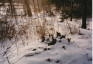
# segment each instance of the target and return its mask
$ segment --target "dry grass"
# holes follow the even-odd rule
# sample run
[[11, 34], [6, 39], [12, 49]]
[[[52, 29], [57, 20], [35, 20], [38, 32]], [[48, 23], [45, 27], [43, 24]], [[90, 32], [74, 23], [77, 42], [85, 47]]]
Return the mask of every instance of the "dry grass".
[[74, 24], [72, 24], [72, 23], [67, 21], [66, 28], [67, 26], [67, 28], [70, 32], [70, 34], [74, 34], [79, 33], [80, 27]]

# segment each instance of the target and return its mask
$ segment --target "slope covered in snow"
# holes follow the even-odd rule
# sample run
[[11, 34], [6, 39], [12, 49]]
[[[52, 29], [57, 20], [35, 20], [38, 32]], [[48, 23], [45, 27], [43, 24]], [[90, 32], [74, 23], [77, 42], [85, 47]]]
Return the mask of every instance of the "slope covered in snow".
[[[46, 15], [43, 15], [42, 11], [41, 13], [37, 14], [37, 15], [32, 17], [32, 18], [25, 17], [21, 17], [19, 16], [16, 20], [13, 18], [8, 18], [8, 20], [14, 21], [12, 22], [13, 24], [14, 22], [16, 31], [18, 35], [18, 40], [15, 40], [14, 38], [11, 40], [4, 41], [4, 43], [1, 42], [0, 45], [0, 64], [92, 64], [92, 32], [91, 23], [92, 23], [90, 19], [89, 20], [87, 23], [88, 28], [86, 29], [79, 28], [81, 27], [81, 19], [79, 20], [75, 20], [75, 18], [72, 22], [68, 20], [67, 20], [63, 22], [59, 22], [60, 20], [60, 15], [50, 17]], [[45, 33], [46, 35], [44, 36], [48, 36], [47, 35], [47, 33], [53, 35], [54, 38], [51, 37], [46, 37], [49, 38], [49, 39], [43, 42], [41, 42], [41, 40], [39, 36], [42, 36], [43, 31], [45, 31], [44, 35]], [[27, 33], [25, 34], [20, 36], [18, 33], [22, 29]], [[57, 32], [61, 34], [61, 36], [56, 37], [56, 34]], [[38, 31], [39, 33], [39, 34], [37, 33]], [[33, 14], [35, 15], [34, 12]], [[52, 40], [52, 45], [51, 43]], [[16, 23], [17, 22], [19, 23]], [[25, 26], [22, 26], [23, 25]]]
[[[8, 61], [9, 61], [10, 64], [92, 64], [92, 43], [91, 36], [92, 38], [91, 33], [91, 31], [83, 29], [81, 29], [80, 28], [81, 34], [70, 35], [70, 34], [65, 37], [67, 38], [63, 38], [57, 37], [56, 39], [57, 41], [55, 45], [48, 46], [46, 43], [48, 41], [44, 42], [37, 41], [32, 43], [31, 42], [30, 44], [31, 40], [27, 40], [26, 43], [28, 44], [22, 45], [21, 41], [18, 41], [18, 43], [14, 45], [13, 45], [9, 48], [7, 49], [7, 53], [5, 55], [3, 54], [0, 55], [0, 64], [8, 64]], [[71, 41], [68, 40], [68, 38], [71, 38]], [[6, 55], [7, 57], [8, 55], [8, 60], [7, 59]], [[2, 51], [1, 47], [0, 49], [1, 49], [0, 51]], [[4, 55], [4, 59], [3, 57]]]

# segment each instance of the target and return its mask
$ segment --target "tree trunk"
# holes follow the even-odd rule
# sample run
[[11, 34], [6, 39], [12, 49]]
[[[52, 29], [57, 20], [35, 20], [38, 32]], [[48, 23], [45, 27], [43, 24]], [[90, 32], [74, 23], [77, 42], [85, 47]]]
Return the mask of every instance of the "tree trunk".
[[84, 2], [83, 7], [84, 7], [82, 15], [82, 28], [86, 29], [87, 25], [86, 27], [86, 23], [87, 13], [87, 0], [84, 0], [83, 4]]
[[71, 1], [71, 13], [70, 17], [71, 15], [70, 21], [72, 21], [73, 9], [73, 1]]
[[29, 5], [28, 0], [24, 0], [25, 6], [26, 4], [27, 12], [27, 13], [29, 17], [32, 16], [31, 10]]
[[37, 0], [38, 11], [40, 12], [39, 3], [39, 1]]
[[12, 14], [13, 16], [14, 11], [13, 4], [12, 0], [8, 0], [10, 4], [11, 15]]
[[38, 11], [36, 10], [35, 1], [33, 0], [34, 12]]

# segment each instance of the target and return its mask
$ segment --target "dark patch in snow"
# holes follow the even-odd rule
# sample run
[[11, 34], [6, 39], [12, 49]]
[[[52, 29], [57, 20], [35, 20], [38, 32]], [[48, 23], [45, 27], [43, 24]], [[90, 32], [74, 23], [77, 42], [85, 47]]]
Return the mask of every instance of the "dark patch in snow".
[[51, 50], [50, 48], [44, 48], [44, 51]]
[[64, 46], [61, 47], [65, 50], [66, 50], [66, 47]]
[[7, 48], [7, 50], [11, 48], [11, 46]]
[[57, 60], [54, 62], [58, 63], [61, 61], [59, 60]]
[[89, 58], [88, 61], [92, 61], [92, 58]]
[[29, 53], [25, 55], [23, 56], [26, 57], [34, 56], [34, 53]]
[[34, 54], [40, 54], [42, 52], [37, 52]]
[[58, 41], [61, 42], [61, 40]]
[[31, 51], [36, 51], [38, 49], [34, 49]]
[[61, 36], [61, 35], [58, 31], [57, 33], [57, 37]]
[[41, 39], [42, 39], [42, 43], [43, 42], [45, 41], [45, 37], [43, 35]]
[[34, 53], [29, 53], [25, 55], [24, 56], [24, 57], [28, 57], [36, 55], [42, 53], [40, 52], [36, 52]]
[[47, 51], [47, 48], [44, 48], [44, 51]]
[[48, 43], [48, 46], [53, 45], [57, 44], [56, 43], [56, 39], [53, 39], [52, 42]]
[[60, 39], [65, 38], [66, 38], [66, 35], [62, 35], [60, 38]]
[[92, 48], [87, 48], [88, 50], [92, 50]]
[[71, 42], [71, 38], [67, 38], [68, 42]]
[[51, 62], [53, 60], [49, 58], [47, 59], [46, 60], [46, 61]]
[[51, 50], [49, 47], [48, 50]]
[[79, 35], [84, 35], [86, 34], [79, 33]]

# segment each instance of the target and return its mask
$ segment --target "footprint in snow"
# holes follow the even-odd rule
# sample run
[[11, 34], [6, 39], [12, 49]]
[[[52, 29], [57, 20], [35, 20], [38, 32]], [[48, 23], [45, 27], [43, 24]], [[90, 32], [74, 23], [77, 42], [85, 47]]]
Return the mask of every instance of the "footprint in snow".
[[44, 48], [43, 50], [45, 51], [50, 50], [52, 49], [48, 48]]
[[29, 57], [42, 53], [40, 52], [36, 52], [34, 53], [29, 53], [24, 55], [24, 57]]
[[27, 57], [34, 56], [34, 53], [27, 53], [29, 54], [25, 54], [24, 57]]
[[57, 60], [54, 62], [58, 63], [61, 61], [59, 60]]
[[52, 60], [53, 59], [50, 58], [46, 59], [46, 61], [51, 62]]

